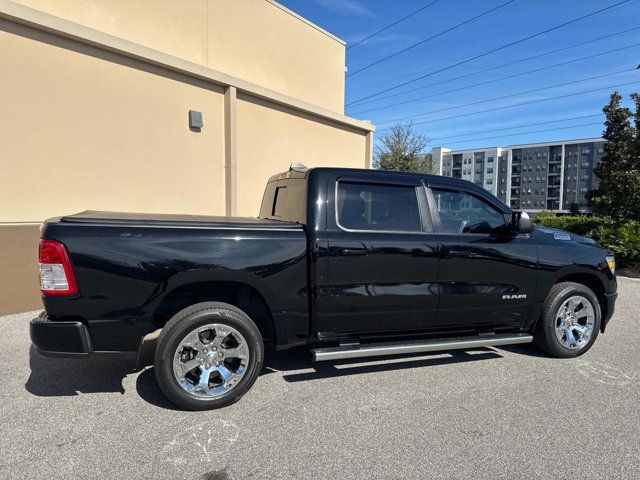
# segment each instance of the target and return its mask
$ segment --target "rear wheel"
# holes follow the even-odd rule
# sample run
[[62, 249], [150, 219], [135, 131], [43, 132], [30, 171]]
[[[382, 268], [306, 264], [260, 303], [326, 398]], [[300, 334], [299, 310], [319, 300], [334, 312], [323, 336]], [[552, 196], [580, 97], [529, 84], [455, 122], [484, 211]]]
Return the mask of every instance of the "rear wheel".
[[167, 397], [177, 406], [191, 410], [213, 409], [229, 405], [240, 399], [254, 383], [262, 367], [263, 361], [263, 343], [260, 333], [253, 321], [241, 310], [228, 304], [216, 302], [207, 302], [192, 306], [176, 314], [165, 326], [160, 336], [155, 356], [155, 371], [158, 384]]
[[535, 336], [536, 344], [546, 352], [551, 355], [565, 358], [578, 356], [586, 352], [594, 343], [600, 330], [601, 318], [601, 310], [599, 302], [593, 291], [584, 285], [572, 282], [563, 282], [554, 286], [549, 293], [546, 300], [542, 315], [536, 327]]

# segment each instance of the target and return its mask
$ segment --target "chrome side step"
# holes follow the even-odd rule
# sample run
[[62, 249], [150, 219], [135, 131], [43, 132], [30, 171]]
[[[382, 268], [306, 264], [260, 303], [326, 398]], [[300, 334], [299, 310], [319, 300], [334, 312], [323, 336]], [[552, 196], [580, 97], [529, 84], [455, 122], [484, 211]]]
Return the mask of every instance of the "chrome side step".
[[533, 337], [528, 334], [498, 334], [492, 335], [439, 339], [431, 341], [398, 342], [390, 343], [367, 344], [363, 345], [354, 344], [331, 347], [316, 348], [311, 350], [313, 361], [322, 361], [353, 358], [391, 355], [451, 350], [506, 345], [529, 343], [533, 341]]

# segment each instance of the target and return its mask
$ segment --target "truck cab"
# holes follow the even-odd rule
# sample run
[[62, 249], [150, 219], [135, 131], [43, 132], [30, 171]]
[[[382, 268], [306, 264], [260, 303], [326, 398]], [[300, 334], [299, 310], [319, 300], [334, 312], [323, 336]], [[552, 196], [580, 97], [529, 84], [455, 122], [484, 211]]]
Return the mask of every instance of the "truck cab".
[[[293, 171], [272, 177], [265, 192], [260, 217], [278, 220], [305, 221], [309, 244], [311, 333], [313, 339], [318, 341], [384, 337], [460, 334], [466, 332], [525, 332], [531, 330], [539, 315], [549, 288], [564, 275], [582, 275], [590, 285], [602, 284], [596, 291], [615, 291], [615, 279], [608, 270], [594, 269], [592, 263], [600, 256], [605, 261], [603, 251], [588, 239], [569, 235], [569, 240], [562, 241], [542, 230], [536, 232], [526, 217], [521, 226], [522, 217], [497, 198], [473, 183], [441, 176], [371, 170], [331, 169], [320, 168], [302, 172]], [[555, 249], [570, 246], [574, 249], [564, 262], [553, 259]], [[583, 264], [574, 262], [580, 250]], [[606, 299], [602, 308], [609, 310]]]

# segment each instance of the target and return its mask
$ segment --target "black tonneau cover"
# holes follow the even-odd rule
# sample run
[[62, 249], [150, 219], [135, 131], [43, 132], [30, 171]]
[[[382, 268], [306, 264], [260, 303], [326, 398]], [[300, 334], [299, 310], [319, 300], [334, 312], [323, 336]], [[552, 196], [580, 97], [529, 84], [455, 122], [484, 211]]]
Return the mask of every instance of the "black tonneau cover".
[[60, 221], [64, 223], [73, 223], [80, 224], [84, 223], [97, 224], [154, 225], [166, 226], [170, 225], [185, 226], [214, 227], [268, 229], [294, 229], [301, 228], [301, 225], [293, 222], [287, 222], [249, 217], [235, 217], [177, 214], [153, 214], [122, 212], [96, 211], [87, 210], [79, 213], [62, 217]]

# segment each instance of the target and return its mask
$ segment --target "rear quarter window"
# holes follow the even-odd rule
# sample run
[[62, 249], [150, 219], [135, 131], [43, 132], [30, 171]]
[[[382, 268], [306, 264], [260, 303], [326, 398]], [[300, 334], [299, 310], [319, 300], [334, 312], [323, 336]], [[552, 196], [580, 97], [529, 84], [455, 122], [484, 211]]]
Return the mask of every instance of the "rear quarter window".
[[266, 189], [261, 208], [260, 217], [277, 220], [297, 222], [297, 223], [306, 224], [307, 184], [305, 179], [288, 179], [269, 183]]

